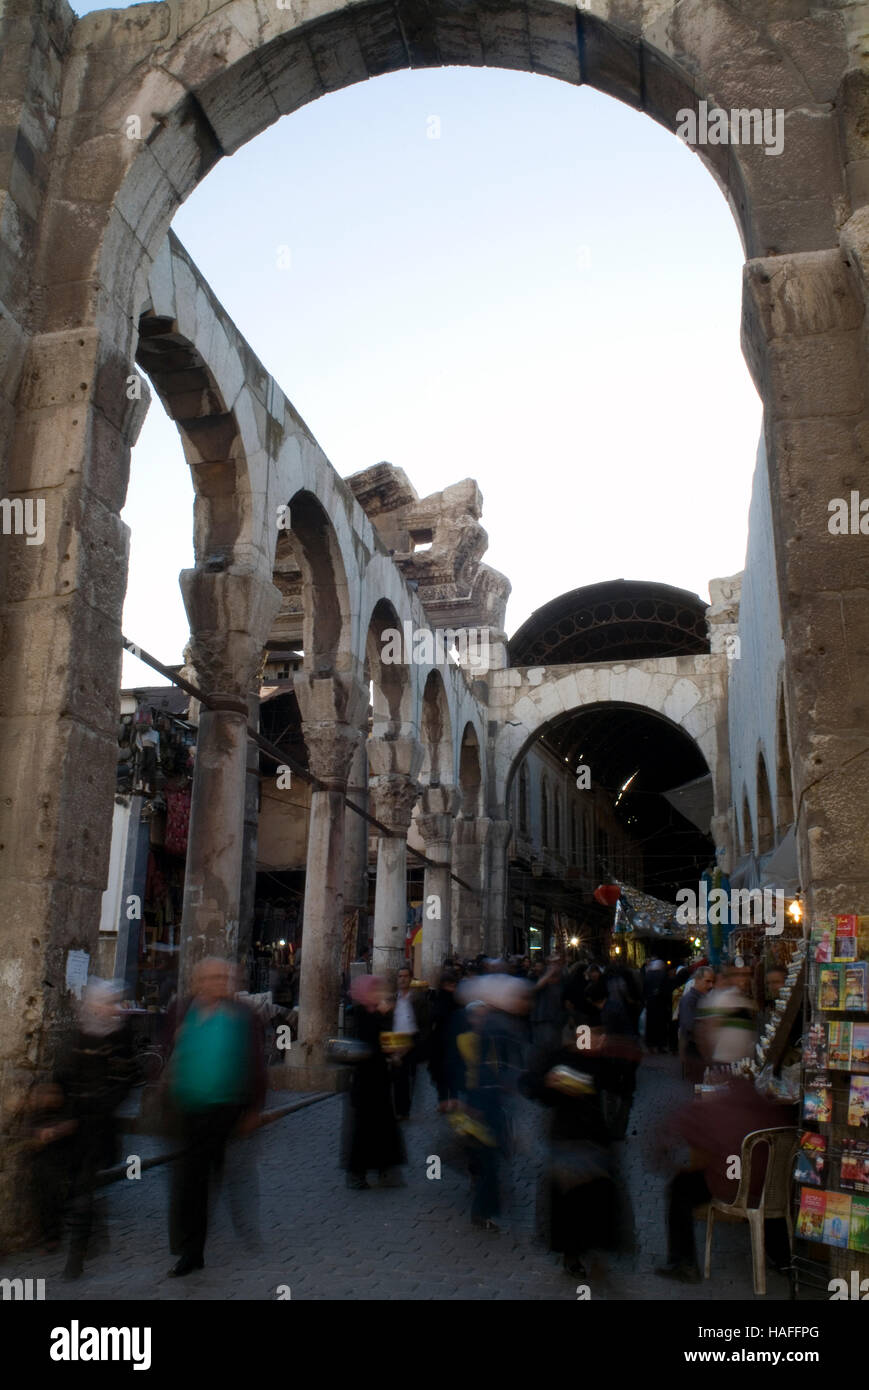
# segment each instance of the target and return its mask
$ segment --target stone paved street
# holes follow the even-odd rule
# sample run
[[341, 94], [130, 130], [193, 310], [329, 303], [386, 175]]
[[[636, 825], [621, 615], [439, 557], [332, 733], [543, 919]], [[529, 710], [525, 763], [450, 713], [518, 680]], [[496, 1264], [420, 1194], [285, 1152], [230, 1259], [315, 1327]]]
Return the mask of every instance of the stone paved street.
[[[520, 1099], [517, 1108], [517, 1152], [505, 1190], [501, 1235], [487, 1235], [469, 1226], [469, 1181], [438, 1117], [427, 1072], [419, 1073], [412, 1119], [405, 1127], [409, 1159], [406, 1188], [349, 1192], [337, 1164], [342, 1098], [335, 1096], [279, 1119], [238, 1149], [208, 1239], [205, 1270], [179, 1281], [164, 1278], [171, 1261], [166, 1235], [168, 1165], [147, 1169], [139, 1181], [118, 1181], [106, 1188], [112, 1250], [95, 1256], [78, 1283], [62, 1282], [63, 1256], [20, 1256], [0, 1264], [0, 1277], [46, 1277], [46, 1298], [68, 1300], [121, 1299], [274, 1299], [279, 1285], [289, 1285], [292, 1299], [576, 1299], [577, 1280], [563, 1273], [558, 1256], [548, 1253], [535, 1235], [535, 1194], [540, 1162], [540, 1108]], [[592, 1299], [752, 1299], [748, 1229], [743, 1224], [716, 1227], [712, 1280], [698, 1286], [671, 1286], [653, 1277], [665, 1254], [665, 1174], [647, 1171], [645, 1141], [658, 1117], [688, 1094], [676, 1061], [669, 1058], [645, 1058], [627, 1141], [620, 1146], [637, 1224], [637, 1253], [607, 1258], [607, 1271], [594, 1271], [589, 1281]], [[250, 1190], [253, 1173], [241, 1169], [240, 1159], [258, 1170], [261, 1249], [234, 1231], [227, 1198], [232, 1176]], [[787, 1298], [787, 1281], [769, 1272], [767, 1300]], [[437, 1153], [444, 1159], [440, 1181], [426, 1178], [426, 1157]], [[129, 1137], [124, 1152], [153, 1152], [155, 1141]]]

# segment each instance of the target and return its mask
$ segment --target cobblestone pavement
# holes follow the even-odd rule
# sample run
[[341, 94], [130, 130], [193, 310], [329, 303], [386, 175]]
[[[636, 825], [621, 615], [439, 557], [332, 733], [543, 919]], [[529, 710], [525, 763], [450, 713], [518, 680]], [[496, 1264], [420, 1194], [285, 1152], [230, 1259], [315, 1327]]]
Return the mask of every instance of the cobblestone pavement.
[[[535, 1198], [542, 1157], [541, 1108], [521, 1099], [516, 1102], [516, 1153], [503, 1184], [502, 1233], [486, 1234], [470, 1226], [469, 1180], [448, 1131], [435, 1110], [435, 1097], [426, 1072], [419, 1072], [412, 1118], [404, 1127], [409, 1158], [406, 1188], [349, 1191], [337, 1163], [343, 1097], [333, 1097], [281, 1118], [235, 1148], [206, 1246], [206, 1268], [182, 1280], [165, 1279], [171, 1261], [167, 1241], [168, 1165], [147, 1169], [140, 1180], [116, 1181], [101, 1194], [108, 1211], [111, 1249], [89, 1259], [84, 1277], [73, 1284], [62, 1281], [63, 1255], [21, 1255], [1, 1262], [0, 1277], [45, 1277], [48, 1300], [257, 1300], [277, 1298], [279, 1285], [289, 1287], [291, 1299], [407, 1300], [576, 1299], [579, 1280], [562, 1272], [560, 1257], [547, 1251], [535, 1233]], [[636, 1223], [635, 1253], [604, 1257], [605, 1268], [593, 1268], [588, 1281], [591, 1299], [682, 1300], [753, 1299], [748, 1228], [742, 1223], [716, 1227], [711, 1280], [696, 1286], [670, 1286], [652, 1273], [665, 1257], [666, 1173], [651, 1171], [645, 1157], [654, 1124], [689, 1095], [674, 1058], [645, 1057], [626, 1139], [619, 1147]], [[124, 1153], [154, 1153], [155, 1141], [127, 1135]], [[770, 1271], [767, 1299], [787, 1298], [787, 1280]], [[239, 1233], [231, 1220], [232, 1192], [245, 1192], [238, 1225], [250, 1228]], [[442, 1178], [426, 1176], [429, 1155], [442, 1157]], [[250, 1193], [258, 1186], [259, 1217], [252, 1225]], [[697, 1226], [698, 1249], [704, 1230]]]

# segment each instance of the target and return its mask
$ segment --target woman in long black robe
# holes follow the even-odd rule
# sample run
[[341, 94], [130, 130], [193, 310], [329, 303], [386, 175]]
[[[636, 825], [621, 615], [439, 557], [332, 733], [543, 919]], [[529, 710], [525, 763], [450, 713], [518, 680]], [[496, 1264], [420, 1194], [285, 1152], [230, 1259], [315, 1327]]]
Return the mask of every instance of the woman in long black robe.
[[[523, 1077], [519, 1086], [525, 1095], [546, 1105], [550, 1112], [549, 1154], [542, 1182], [540, 1208], [549, 1249], [563, 1254], [565, 1268], [574, 1275], [585, 1275], [583, 1257], [587, 1252], [620, 1249], [622, 1239], [621, 1202], [614, 1174], [610, 1137], [601, 1102], [601, 1084], [606, 1076], [606, 1060], [588, 1051], [578, 1051], [574, 1042], [542, 1056]], [[586, 1075], [594, 1086], [590, 1092], [574, 1094], [560, 1090], [548, 1083], [554, 1068], [561, 1066]]]
[[353, 1075], [346, 1108], [342, 1165], [346, 1171], [348, 1186], [361, 1189], [369, 1186], [365, 1177], [369, 1170], [377, 1170], [384, 1185], [395, 1185], [401, 1181], [395, 1170], [407, 1162], [404, 1142], [393, 1108], [389, 1062], [380, 1045], [380, 1033], [390, 1030], [390, 1015], [380, 1011], [377, 1005], [357, 1004], [354, 1010], [354, 1030], [356, 1038], [368, 1047], [368, 1057], [353, 1064]]

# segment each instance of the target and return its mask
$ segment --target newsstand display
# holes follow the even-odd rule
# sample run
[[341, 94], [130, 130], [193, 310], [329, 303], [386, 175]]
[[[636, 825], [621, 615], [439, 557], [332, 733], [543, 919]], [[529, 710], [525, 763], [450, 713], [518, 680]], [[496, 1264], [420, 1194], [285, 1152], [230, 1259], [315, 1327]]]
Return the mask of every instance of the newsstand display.
[[854, 1296], [851, 1287], [869, 1276], [869, 916], [844, 913], [813, 925], [807, 944], [801, 1095], [801, 1133], [794, 1174], [795, 1235], [794, 1284], [803, 1282], [843, 1298]]

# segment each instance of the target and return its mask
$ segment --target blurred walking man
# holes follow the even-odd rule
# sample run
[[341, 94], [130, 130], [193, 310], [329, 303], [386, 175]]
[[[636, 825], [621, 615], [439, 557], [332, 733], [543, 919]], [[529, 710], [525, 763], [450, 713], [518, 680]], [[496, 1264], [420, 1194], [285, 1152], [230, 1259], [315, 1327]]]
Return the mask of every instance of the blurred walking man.
[[180, 1024], [169, 1066], [168, 1095], [186, 1148], [174, 1165], [170, 1206], [170, 1242], [172, 1253], [181, 1257], [169, 1272], [169, 1277], [181, 1277], [203, 1267], [211, 1176], [220, 1179], [227, 1141], [233, 1133], [246, 1134], [256, 1128], [265, 1093], [265, 1072], [261, 1026], [253, 1012], [233, 998], [234, 969], [228, 961], [210, 957], [197, 964], [193, 973], [193, 996]]

